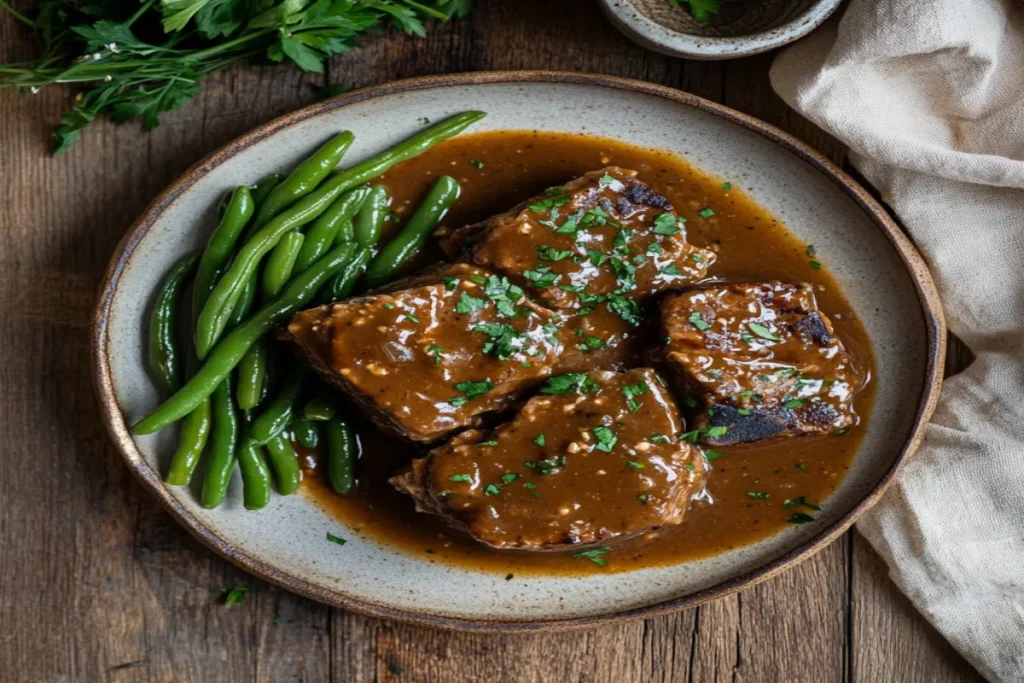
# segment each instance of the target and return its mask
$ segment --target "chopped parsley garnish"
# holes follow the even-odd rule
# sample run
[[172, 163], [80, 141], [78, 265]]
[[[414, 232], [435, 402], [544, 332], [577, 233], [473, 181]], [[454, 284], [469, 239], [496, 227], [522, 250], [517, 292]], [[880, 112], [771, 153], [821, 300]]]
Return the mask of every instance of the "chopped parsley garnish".
[[559, 468], [566, 466], [566, 459], [563, 455], [557, 458], [541, 460], [536, 463], [525, 462], [524, 465], [532, 469], [535, 469], [539, 474], [544, 475], [550, 474]]
[[478, 446], [483, 447], [491, 447], [499, 445], [497, 440], [487, 440], [489, 441], [484, 441], [477, 444]]
[[484, 486], [484, 491], [485, 495], [496, 496], [500, 495], [501, 491], [501, 486], [495, 483], [491, 483]]
[[673, 276], [681, 276], [682, 273], [675, 264], [668, 266], [660, 271], [663, 274]]
[[704, 455], [707, 460], [714, 460], [724, 456], [723, 452], [715, 450], [704, 450]]
[[739, 415], [746, 416], [752, 415], [754, 410], [741, 408], [736, 411]]
[[469, 162], [470, 164], [478, 169], [482, 169], [484, 168], [484, 164], [482, 161], [476, 160], [470, 160]]
[[635, 400], [636, 397], [646, 393], [649, 391], [649, 386], [643, 381], [634, 385], [627, 385], [623, 386], [622, 391], [627, 400], [627, 403], [631, 412], [636, 412], [640, 407], [640, 403]]
[[390, 310], [394, 309], [394, 304], [390, 303], [384, 303], [383, 306], [385, 309]]
[[698, 404], [697, 400], [689, 396], [684, 396], [683, 401], [685, 406], [692, 408], [696, 407]]
[[560, 188], [549, 188], [546, 192], [550, 197], [528, 206], [530, 210], [538, 213], [542, 213], [549, 209], [554, 209], [569, 202], [569, 198], [560, 196], [564, 191]]
[[471, 331], [487, 335], [488, 339], [481, 347], [482, 351], [503, 361], [507, 361], [517, 352], [523, 348], [527, 335], [504, 323], [480, 323], [472, 327]]
[[638, 326], [641, 322], [639, 308], [637, 303], [618, 294], [610, 294], [607, 298], [607, 305], [608, 309], [633, 326]]
[[813, 244], [807, 246], [806, 253], [807, 255], [812, 257], [816, 255], [816, 250]]
[[478, 397], [493, 389], [493, 383], [488, 379], [481, 381], [477, 381], [469, 380], [455, 384], [454, 388], [465, 395], [469, 399]]
[[791, 399], [784, 402], [783, 405], [786, 408], [793, 409], [798, 408], [804, 405], [806, 403], [800, 399]]
[[545, 266], [540, 266], [533, 270], [524, 271], [523, 275], [537, 287], [544, 288], [554, 285], [560, 276], [556, 273], [552, 273], [550, 268]]
[[641, 503], [646, 504], [649, 499], [649, 495], [647, 494], [639, 494], [638, 493], [637, 498]]
[[832, 435], [838, 436], [842, 436], [849, 433], [850, 429], [846, 427], [835, 430]]
[[486, 280], [485, 295], [494, 302], [499, 313], [509, 318], [516, 314], [515, 304], [523, 298], [525, 294], [522, 288], [509, 282], [507, 277], [491, 276]]
[[539, 259], [547, 261], [560, 261], [570, 257], [574, 253], [570, 250], [559, 250], [549, 246], [541, 245], [537, 247]]
[[699, 214], [702, 218], [709, 218], [715, 215], [715, 213], [713, 209], [709, 207], [706, 207], [700, 211]]
[[801, 470], [805, 470], [806, 469], [806, 465], [802, 462], [798, 462], [794, 464], [794, 467]]
[[633, 238], [635, 230], [630, 229], [620, 229], [616, 234], [613, 240], [613, 246], [618, 247], [625, 246]]
[[600, 349], [605, 345], [605, 341], [597, 337], [586, 334], [583, 330], [579, 329], [574, 333], [583, 340], [577, 345], [584, 353], [588, 353], [593, 350]]
[[768, 492], [750, 491], [746, 493], [750, 498], [755, 499], [765, 499], [769, 498], [770, 494]]
[[754, 334], [763, 339], [776, 342], [781, 341], [767, 326], [754, 322], [750, 322], [747, 326]]
[[731, 182], [724, 182], [721, 186], [723, 190], [728, 191], [732, 188]]
[[584, 373], [571, 373], [549, 378], [544, 386], [540, 389], [540, 393], [545, 394], [563, 395], [574, 391], [578, 393], [595, 392], [600, 390], [599, 385], [591, 378]]
[[627, 461], [626, 465], [633, 469], [645, 469], [645, 464], [633, 461]]
[[635, 288], [635, 275], [636, 267], [623, 260], [612, 258], [611, 264], [619, 285], [620, 285], [619, 291], [628, 291]]
[[666, 436], [661, 434], [654, 434], [650, 436], [650, 441], [654, 443], [669, 443], [670, 439]]
[[704, 331], [710, 328], [711, 326], [703, 320], [701, 312], [697, 311], [692, 311], [688, 319], [689, 322], [700, 331]]
[[410, 312], [406, 313], [405, 317], [411, 322], [418, 324], [420, 323], [420, 319], [412, 313]]
[[457, 288], [459, 283], [459, 279], [452, 276], [448, 276], [443, 278], [444, 285], [447, 291], [453, 291]]
[[607, 565], [607, 561], [602, 556], [612, 551], [611, 548], [605, 546], [582, 551], [572, 554], [571, 557], [575, 559], [586, 559], [602, 567]]
[[454, 474], [449, 477], [449, 480], [455, 482], [471, 482], [472, 478], [470, 474], [461, 473], [459, 474]]
[[799, 506], [803, 506], [815, 511], [821, 511], [821, 506], [811, 503], [806, 500], [805, 496], [801, 496], [797, 498], [786, 500], [782, 506], [786, 509], [790, 509]]
[[617, 182], [615, 178], [610, 175], [606, 173], [598, 180], [598, 185], [603, 188], [613, 184]]
[[546, 438], [544, 434], [539, 434], [532, 442], [538, 446], [543, 447], [546, 445]]
[[822, 265], [820, 262], [813, 260], [809, 262], [809, 264], [812, 268], [817, 270], [821, 269]]
[[803, 524], [812, 522], [816, 519], [808, 514], [802, 513], [795, 513], [786, 520], [789, 522], [795, 524]]
[[591, 429], [591, 432], [597, 440], [594, 449], [605, 452], [611, 452], [617, 441], [617, 437], [614, 431], [602, 424]]
[[727, 434], [728, 428], [724, 426], [714, 426], [708, 428], [689, 431], [682, 434], [680, 438], [688, 442], [696, 443], [701, 437], [716, 438]]
[[442, 355], [446, 348], [436, 345], [431, 345], [427, 347], [426, 352], [428, 355], [432, 356], [435, 364], [440, 364], [442, 359]]
[[340, 545], [344, 545], [347, 543], [346, 539], [336, 536], [329, 532], [326, 532], [326, 540], [333, 543]]
[[501, 476], [501, 481], [505, 484], [510, 484], [514, 482], [518, 479], [520, 475], [516, 473], [507, 473]]
[[683, 219], [670, 213], [662, 213], [654, 219], [652, 231], [656, 234], [663, 235], [674, 235], [680, 233]]
[[654, 255], [662, 253], [662, 248], [658, 242], [652, 242], [647, 249], [647, 253]]
[[[579, 222], [580, 226], [584, 227], [588, 227], [592, 225], [597, 226], [603, 226], [609, 223], [608, 219], [609, 215], [606, 211], [599, 206], [595, 206], [584, 214], [582, 218]], [[610, 223], [614, 226], [616, 223]]]
[[237, 586], [227, 591], [224, 603], [225, 607], [230, 608], [231, 606], [245, 602], [247, 592], [248, 588], [244, 586]]
[[456, 312], [459, 313], [464, 314], [479, 310], [485, 307], [487, 304], [486, 300], [472, 296], [463, 291], [456, 306]]
[[456, 408], [464, 406], [468, 402], [466, 398], [462, 397], [453, 397], [447, 401], [448, 404]]
[[487, 278], [478, 274], [474, 273], [469, 275], [470, 280], [477, 284], [483, 285], [487, 282]]
[[599, 267], [605, 263], [610, 257], [602, 252], [592, 249], [586, 249], [591, 264], [595, 267]]

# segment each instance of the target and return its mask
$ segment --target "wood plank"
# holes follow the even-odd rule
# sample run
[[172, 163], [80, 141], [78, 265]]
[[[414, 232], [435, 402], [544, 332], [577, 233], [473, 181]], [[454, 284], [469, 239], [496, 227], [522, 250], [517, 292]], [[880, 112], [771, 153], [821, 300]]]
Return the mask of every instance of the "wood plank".
[[853, 600], [852, 626], [855, 646], [852, 652], [852, 682], [899, 681], [903, 683], [941, 683], [980, 682], [984, 680], [924, 619], [888, 577], [888, 570], [884, 562], [874, 551], [865, 538], [857, 534], [855, 538], [852, 570]]

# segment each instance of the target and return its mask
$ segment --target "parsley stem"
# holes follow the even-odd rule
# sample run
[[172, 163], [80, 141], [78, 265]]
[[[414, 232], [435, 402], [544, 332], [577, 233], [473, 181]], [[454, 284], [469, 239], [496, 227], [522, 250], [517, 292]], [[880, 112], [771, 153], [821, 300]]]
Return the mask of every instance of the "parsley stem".
[[143, 15], [147, 11], [151, 8], [155, 1], [156, 0], [147, 0], [137, 11], [137, 12], [130, 17], [125, 24], [128, 28]]
[[403, 0], [403, 2], [411, 7], [420, 11], [423, 13], [435, 18], [443, 21], [449, 19], [446, 15], [440, 11], [434, 8], [426, 6], [414, 0]]
[[35, 29], [36, 25], [35, 22], [29, 19], [15, 10], [6, 0], [0, 0], [0, 8], [6, 9], [15, 19]]

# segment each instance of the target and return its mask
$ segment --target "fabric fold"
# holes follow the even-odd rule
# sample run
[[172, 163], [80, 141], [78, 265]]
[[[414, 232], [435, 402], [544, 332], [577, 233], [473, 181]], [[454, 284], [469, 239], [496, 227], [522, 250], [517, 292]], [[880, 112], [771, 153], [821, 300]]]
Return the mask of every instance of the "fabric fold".
[[968, 4], [953, 0], [852, 0], [844, 16], [780, 54], [772, 69], [772, 85], [792, 107], [848, 145], [852, 162], [882, 194], [928, 260], [941, 294], [949, 328], [977, 354], [969, 369], [945, 383], [940, 403], [922, 445], [883, 500], [859, 522], [859, 529], [888, 563], [893, 580], [932, 624], [990, 681], [1024, 682], [1024, 76], [1024, 9], [1010, 0], [979, 0]]

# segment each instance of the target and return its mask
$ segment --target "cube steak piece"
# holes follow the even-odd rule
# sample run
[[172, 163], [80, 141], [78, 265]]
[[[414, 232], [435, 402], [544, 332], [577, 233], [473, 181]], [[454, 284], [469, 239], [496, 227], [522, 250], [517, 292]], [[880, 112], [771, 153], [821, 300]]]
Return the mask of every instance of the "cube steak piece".
[[483, 414], [503, 409], [523, 391], [537, 385], [552, 374], [552, 367], [561, 349], [555, 324], [561, 317], [529, 301], [518, 287], [486, 270], [467, 264], [455, 264], [426, 276], [408, 279], [406, 289], [381, 292], [297, 313], [287, 331], [321, 377], [363, 405], [378, 425], [418, 443], [438, 441], [458, 429], [478, 425]]
[[468, 429], [415, 462], [407, 472], [392, 479], [394, 486], [414, 497], [419, 511], [437, 514], [481, 543], [498, 549], [548, 550], [610, 542], [681, 522], [694, 495], [702, 490], [709, 466], [697, 448], [680, 438], [684, 425], [674, 401], [652, 368], [639, 368], [623, 373], [600, 371], [554, 377], [523, 406], [516, 417], [488, 433]]
[[694, 247], [686, 241], [685, 221], [675, 213], [667, 199], [636, 179], [636, 171], [610, 167], [587, 174], [478, 224], [457, 230], [443, 240], [450, 254], [461, 253], [470, 262], [508, 276], [542, 304], [560, 310], [578, 310], [605, 304], [625, 317], [636, 316], [635, 303], [657, 293], [701, 280], [715, 259], [715, 252]]
[[772, 282], [721, 284], [665, 296], [659, 309], [666, 343], [662, 356], [681, 381], [683, 391], [700, 402], [701, 411], [695, 425], [706, 443], [724, 445], [791, 436], [833, 433], [857, 423], [853, 395], [864, 386], [865, 376], [855, 368], [843, 343], [834, 335], [831, 322], [818, 308], [811, 286]]

